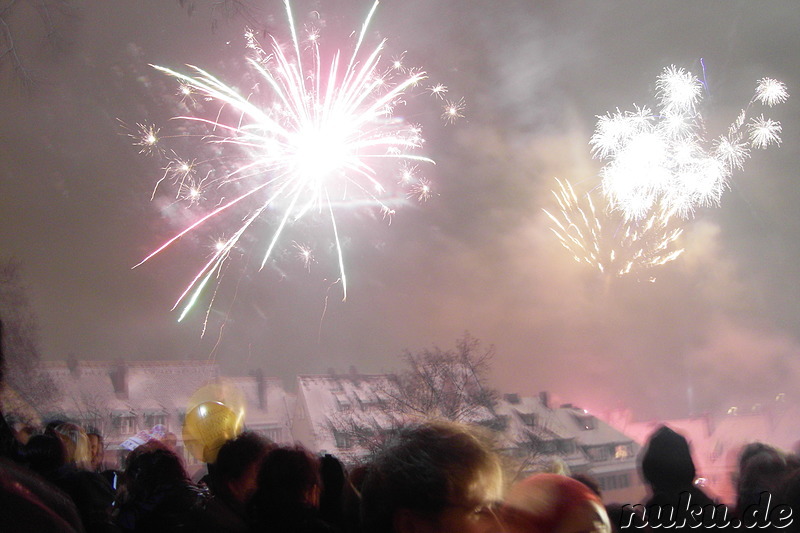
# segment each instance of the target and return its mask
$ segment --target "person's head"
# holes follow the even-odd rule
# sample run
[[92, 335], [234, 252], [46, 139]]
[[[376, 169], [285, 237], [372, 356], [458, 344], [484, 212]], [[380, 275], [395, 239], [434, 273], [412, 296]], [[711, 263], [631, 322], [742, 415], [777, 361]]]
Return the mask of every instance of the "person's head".
[[54, 432], [61, 439], [66, 451], [66, 462], [87, 470], [91, 468], [91, 457], [88, 437], [82, 428], [75, 423], [65, 422], [55, 427]]
[[320, 510], [323, 516], [329, 521], [336, 520], [340, 520], [343, 512], [343, 496], [345, 487], [346, 473], [342, 462], [337, 458], [330, 454], [325, 454], [320, 459], [320, 467], [321, 485], [322, 489], [320, 497]]
[[508, 533], [610, 533], [611, 527], [607, 513], [598, 495], [585, 485], [577, 480], [559, 474], [536, 474], [516, 483], [509, 491], [501, 511], [503, 521]]
[[640, 454], [641, 461], [640, 465], [642, 476], [654, 491], [675, 492], [691, 487], [696, 474], [695, 467], [687, 440], [681, 435], [666, 426], [660, 426], [650, 437], [645, 447]]
[[464, 426], [451, 423], [438, 422], [416, 425], [402, 429], [394, 435], [368, 468], [362, 488], [362, 512], [364, 531], [401, 533], [418, 532], [457, 531], [461, 533], [499, 531], [500, 526], [492, 507], [500, 499], [502, 491], [502, 472], [498, 458], [484, 441]]
[[309, 509], [318, 507], [320, 490], [319, 461], [300, 445], [289, 447], [279, 447], [272, 450], [263, 458], [257, 477], [257, 488], [250, 500], [248, 510], [253, 522], [263, 525], [289, 522], [304, 515]]
[[214, 467], [214, 478], [213, 483], [216, 490], [232, 498], [243, 505], [250, 499], [257, 486], [257, 476], [262, 460], [275, 446], [270, 440], [254, 432], [244, 432], [235, 438], [227, 441], [220, 447]]
[[62, 440], [53, 434], [42, 434], [31, 437], [21, 451], [21, 459], [31, 470], [44, 475], [53, 472], [65, 464], [66, 460], [66, 451]]
[[300, 445], [274, 448], [263, 459], [257, 477], [257, 492], [260, 497], [264, 497], [291, 505], [309, 505], [313, 507], [317, 506], [320, 486], [319, 465], [318, 460]]
[[157, 487], [174, 486], [182, 484], [188, 481], [188, 476], [179, 457], [161, 443], [157, 441], [151, 441], [138, 447], [127, 455], [123, 480], [130, 495], [148, 494]]
[[89, 442], [89, 449], [90, 453], [92, 470], [97, 471], [101, 468], [104, 457], [104, 443], [103, 438], [98, 431], [92, 431], [87, 433], [87, 437]]
[[790, 472], [786, 459], [786, 454], [776, 448], [763, 443], [756, 442], [746, 445], [740, 454], [739, 463], [739, 470], [736, 480], [738, 505], [741, 507], [747, 504], [749, 499], [758, 499], [757, 495], [764, 491], [775, 493], [780, 490]]
[[36, 433], [36, 429], [24, 419], [13, 414], [10, 414], [5, 417], [6, 422], [11, 430], [16, 441], [23, 446], [27, 443], [31, 436]]
[[52, 419], [47, 422], [44, 429], [44, 433], [50, 433], [54, 434], [57, 427], [62, 424], [66, 423], [66, 420], [58, 419]]
[[28, 424], [23, 424], [14, 428], [14, 435], [18, 442], [23, 445], [27, 444], [30, 438], [37, 433], [36, 428]]

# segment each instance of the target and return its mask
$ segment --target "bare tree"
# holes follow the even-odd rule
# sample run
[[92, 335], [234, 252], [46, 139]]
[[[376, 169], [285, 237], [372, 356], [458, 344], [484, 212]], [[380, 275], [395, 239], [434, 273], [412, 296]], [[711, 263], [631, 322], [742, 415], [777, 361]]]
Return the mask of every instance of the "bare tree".
[[499, 394], [487, 385], [487, 377], [494, 351], [493, 347], [483, 350], [480, 341], [465, 333], [463, 337], [456, 340], [456, 349], [446, 350], [436, 347], [416, 353], [406, 351], [403, 356], [407, 366], [406, 370], [395, 375], [393, 381], [396, 386], [383, 391], [388, 399], [386, 409], [407, 418], [437, 418], [453, 421], [492, 425], [498, 421], [494, 410]]
[[52, 381], [39, 368], [40, 352], [37, 320], [29, 302], [26, 289], [22, 282], [20, 264], [14, 260], [0, 261], [0, 316], [4, 330], [5, 385], [12, 388], [23, 401], [31, 406], [47, 405], [53, 398], [55, 392]]
[[403, 355], [406, 366], [404, 370], [373, 382], [370, 387], [372, 396], [367, 403], [360, 400], [358, 408], [348, 409], [329, 414], [327, 418], [327, 430], [331, 432], [340, 448], [357, 447], [369, 453], [377, 450], [394, 430], [408, 422], [435, 419], [440, 419], [481, 425], [493, 430], [502, 430], [504, 421], [494, 410], [499, 394], [488, 386], [488, 371], [494, 348], [482, 349], [480, 341], [465, 333], [456, 343], [455, 349], [444, 350], [438, 347], [415, 352], [406, 351]]
[[179, 5], [186, 10], [191, 17], [201, 4], [206, 4], [211, 6], [211, 28], [212, 32], [216, 31], [221, 20], [239, 19], [256, 31], [263, 32], [263, 29], [266, 24], [265, 19], [268, 18], [263, 11], [263, 3], [258, 1], [236, 0], [178, 0]]
[[[54, 50], [60, 49], [64, 43], [61, 25], [65, 14], [72, 10], [69, 0], [0, 0], [0, 73], [5, 67], [9, 67], [14, 77], [18, 79], [27, 90], [34, 87], [36, 80], [33, 71], [24, 58], [20, 45], [21, 36], [27, 36], [34, 35], [43, 39]], [[38, 27], [24, 26], [31, 14], [38, 19]]]

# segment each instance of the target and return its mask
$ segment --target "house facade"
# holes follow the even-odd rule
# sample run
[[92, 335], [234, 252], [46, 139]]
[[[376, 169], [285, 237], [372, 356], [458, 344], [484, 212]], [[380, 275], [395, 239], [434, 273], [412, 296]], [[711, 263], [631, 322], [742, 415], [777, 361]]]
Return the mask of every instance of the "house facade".
[[587, 411], [569, 404], [551, 407], [547, 393], [543, 393], [537, 397], [524, 397], [514, 394], [506, 394], [496, 407], [496, 411], [505, 420], [499, 438], [500, 446], [504, 454], [517, 459], [517, 477], [523, 477], [534, 472], [556, 468], [559, 463], [564, 465], [571, 474], [586, 474], [596, 480], [607, 503], [638, 503], [645, 496], [645, 489], [639, 477], [636, 459], [640, 446], [633, 439]]
[[[500, 452], [506, 457], [509, 473], [518, 478], [551, 468], [554, 463], [561, 463], [573, 474], [589, 474], [598, 481], [606, 502], [639, 503], [646, 493], [637, 472], [636, 457], [640, 447], [634, 440], [595, 416], [571, 405], [549, 406], [546, 395], [538, 397], [523, 397], [508, 393], [495, 405], [493, 413], [476, 412], [481, 416], [471, 421], [494, 430], [496, 444]], [[382, 432], [387, 432], [412, 418], [408, 413], [392, 413], [391, 402], [394, 395], [394, 380], [387, 374], [351, 374], [308, 375], [298, 376], [292, 431], [294, 438], [310, 450], [319, 454], [330, 453], [349, 463], [357, 463], [368, 455], [370, 438], [379, 443]]]
[[201, 467], [202, 463], [187, 450], [183, 442], [183, 426], [187, 411], [195, 407], [204, 390], [210, 387], [232, 391], [244, 410], [244, 426], [282, 444], [292, 442], [291, 427], [291, 414], [293, 407], [293, 396], [286, 393], [280, 379], [265, 377], [259, 370], [246, 377], [222, 377], [218, 364], [207, 361], [79, 361], [78, 360], [44, 362], [41, 369], [51, 380], [57, 391], [52, 404], [36, 408], [43, 421], [55, 419], [73, 420], [86, 428], [97, 429], [104, 437], [106, 448], [106, 461], [110, 467], [118, 467], [128, 451], [126, 445], [132, 437], [152, 431], [156, 426], [174, 443], [176, 451], [184, 458], [187, 469], [192, 473]]

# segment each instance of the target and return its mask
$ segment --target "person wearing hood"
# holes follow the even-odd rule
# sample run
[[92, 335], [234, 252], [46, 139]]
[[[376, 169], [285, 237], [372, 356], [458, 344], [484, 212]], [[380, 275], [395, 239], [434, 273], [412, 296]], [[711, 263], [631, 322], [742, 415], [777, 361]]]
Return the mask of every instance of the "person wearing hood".
[[695, 482], [696, 471], [689, 444], [685, 437], [666, 426], [660, 426], [650, 437], [640, 456], [640, 470], [643, 479], [650, 489], [650, 495], [644, 506], [646, 521], [653, 527], [660, 527], [687, 531], [697, 528], [701, 525], [719, 528], [725, 526], [731, 517], [727, 507], [711, 499]]

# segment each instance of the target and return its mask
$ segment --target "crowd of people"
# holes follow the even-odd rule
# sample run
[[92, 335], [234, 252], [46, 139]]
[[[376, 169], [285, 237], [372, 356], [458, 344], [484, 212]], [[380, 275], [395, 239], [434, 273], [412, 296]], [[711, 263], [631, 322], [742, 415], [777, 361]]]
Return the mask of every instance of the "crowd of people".
[[[489, 434], [477, 428], [446, 421], [417, 422], [390, 432], [381, 448], [358, 465], [345, 465], [333, 455], [316, 456], [300, 445], [278, 445], [257, 433], [246, 431], [221, 444], [203, 479], [192, 482], [176, 449], [174, 435], [144, 443], [128, 453], [120, 470], [105, 468], [103, 435], [67, 420], [52, 420], [43, 427], [11, 427], [0, 410], [0, 533], [185, 533], [618, 533], [640, 529], [754, 529], [800, 533], [800, 520], [795, 523], [792, 510], [800, 507], [800, 458], [763, 443], [753, 443], [743, 448], [734, 475], [738, 499], [729, 507], [713, 500], [698, 486], [690, 446], [684, 437], [664, 425], [653, 433], [639, 455], [640, 472], [649, 490], [646, 502], [604, 503], [598, 484], [589, 476], [541, 472], [516, 480], [506, 475], [507, 467], [492, 446]], [[3, 384], [4, 359], [0, 342], [0, 388]]]
[[247, 431], [224, 443], [203, 479], [193, 483], [171, 444], [153, 440], [129, 452], [120, 471], [102, 469], [103, 436], [66, 421], [54, 421], [41, 430], [14, 435], [0, 416], [0, 531], [128, 532], [423, 533], [445, 532], [462, 533], [607, 533], [638, 529], [752, 528], [796, 531], [790, 511], [800, 498], [800, 460], [769, 445], [756, 443], [743, 448], [736, 477], [739, 498], [730, 508], [711, 499], [695, 482], [696, 473], [687, 439], [667, 427], [658, 428], [640, 454], [640, 472], [650, 490], [647, 501], [604, 505], [601, 492], [590, 477], [541, 472], [515, 481], [505, 479], [503, 461], [493, 450], [486, 435], [477, 429], [450, 422], [415, 423], [394, 432], [380, 449], [362, 464], [347, 467], [331, 455], [316, 456], [299, 445], [279, 446], [259, 434]]

